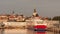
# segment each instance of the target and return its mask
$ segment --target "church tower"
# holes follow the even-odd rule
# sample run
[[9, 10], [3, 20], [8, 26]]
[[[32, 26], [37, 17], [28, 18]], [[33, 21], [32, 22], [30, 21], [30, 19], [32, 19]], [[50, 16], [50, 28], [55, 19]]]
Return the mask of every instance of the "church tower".
[[39, 16], [36, 10], [37, 9], [34, 9], [33, 16], [34, 17], [35, 17]]

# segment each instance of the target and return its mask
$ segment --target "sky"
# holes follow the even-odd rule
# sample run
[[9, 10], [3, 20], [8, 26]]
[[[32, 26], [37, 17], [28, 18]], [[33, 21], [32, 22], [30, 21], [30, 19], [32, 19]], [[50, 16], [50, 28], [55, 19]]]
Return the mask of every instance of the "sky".
[[26, 16], [31, 16], [33, 12], [33, 11], [35, 8], [37, 12], [40, 16], [45, 17], [49, 17], [60, 16], [60, 0], [0, 0], [0, 14], [11, 14], [13, 10], [15, 13], [16, 14], [21, 14], [21, 13], [25, 15]]

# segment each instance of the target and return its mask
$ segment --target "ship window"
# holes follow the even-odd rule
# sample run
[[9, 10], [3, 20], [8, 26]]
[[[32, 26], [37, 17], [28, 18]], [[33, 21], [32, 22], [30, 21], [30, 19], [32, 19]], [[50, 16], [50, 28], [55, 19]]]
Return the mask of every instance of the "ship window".
[[42, 21], [37, 21], [37, 24], [42, 24], [44, 22]]

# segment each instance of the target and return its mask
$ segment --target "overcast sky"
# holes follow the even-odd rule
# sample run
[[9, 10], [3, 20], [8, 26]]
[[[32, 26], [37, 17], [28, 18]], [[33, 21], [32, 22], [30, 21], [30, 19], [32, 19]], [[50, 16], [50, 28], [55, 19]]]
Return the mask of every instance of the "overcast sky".
[[0, 0], [0, 14], [1, 14], [5, 13], [10, 14], [14, 9], [15, 13], [21, 14], [22, 13], [27, 16], [31, 16], [34, 8], [36, 8], [37, 11], [40, 16], [47, 17], [60, 16], [60, 0]]

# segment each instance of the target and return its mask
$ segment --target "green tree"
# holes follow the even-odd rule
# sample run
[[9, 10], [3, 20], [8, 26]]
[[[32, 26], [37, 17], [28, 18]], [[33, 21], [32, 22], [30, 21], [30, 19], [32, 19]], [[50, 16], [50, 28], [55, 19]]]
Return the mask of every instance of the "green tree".
[[60, 21], [60, 16], [55, 16], [55, 18], [54, 16], [52, 20], [56, 20]]

